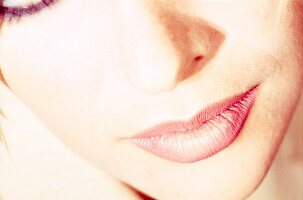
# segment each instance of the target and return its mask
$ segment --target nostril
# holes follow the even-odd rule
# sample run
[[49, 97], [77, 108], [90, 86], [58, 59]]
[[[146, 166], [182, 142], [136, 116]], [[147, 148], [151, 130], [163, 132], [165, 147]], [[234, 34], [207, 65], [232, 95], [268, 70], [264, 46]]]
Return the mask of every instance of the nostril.
[[194, 59], [195, 62], [197, 62], [201, 61], [204, 57], [205, 56], [200, 55], [198, 57], [197, 55]]

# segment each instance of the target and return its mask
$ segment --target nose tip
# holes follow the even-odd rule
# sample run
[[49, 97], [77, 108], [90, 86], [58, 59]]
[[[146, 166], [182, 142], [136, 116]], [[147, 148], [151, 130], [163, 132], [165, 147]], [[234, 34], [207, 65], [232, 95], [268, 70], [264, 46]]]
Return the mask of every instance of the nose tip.
[[[164, 49], [158, 49], [154, 47], [152, 52], [148, 52], [148, 49], [142, 50], [145, 52], [139, 51], [136, 55], [132, 61], [130, 66], [127, 70], [128, 78], [132, 85], [141, 90], [145, 92], [153, 93], [157, 93], [162, 92], [173, 89], [177, 83], [178, 71], [176, 67], [180, 65], [180, 61], [175, 53], [171, 53], [166, 49], [162, 50]], [[148, 45], [147, 45], [141, 48], [148, 48]]]
[[203, 65], [211, 58], [212, 52], [216, 50], [218, 46], [218, 37], [223, 35], [203, 21], [196, 18], [178, 13], [177, 11], [161, 9], [146, 9], [146, 7], [138, 8], [138, 5], [134, 6], [128, 5], [128, 9], [124, 13], [123, 19], [124, 25], [123, 43], [124, 47], [123, 55], [124, 55], [126, 77], [133, 86], [144, 92], [153, 93], [159, 93], [173, 89], [184, 80], [189, 78], [199, 72]]
[[198, 55], [192, 58], [190, 62], [186, 61], [186, 65], [182, 66], [185, 62], [183, 62], [177, 54], [171, 53], [171, 55], [167, 55], [167, 53], [161, 52], [158, 48], [158, 53], [154, 53], [153, 55], [147, 53], [143, 54], [142, 51], [139, 56], [134, 56], [133, 62], [128, 62], [132, 64], [127, 70], [127, 77], [131, 84], [138, 89], [145, 92], [155, 94], [171, 90], [175, 88], [179, 83], [188, 78], [194, 74], [198, 71], [199, 65], [203, 60], [204, 56]]

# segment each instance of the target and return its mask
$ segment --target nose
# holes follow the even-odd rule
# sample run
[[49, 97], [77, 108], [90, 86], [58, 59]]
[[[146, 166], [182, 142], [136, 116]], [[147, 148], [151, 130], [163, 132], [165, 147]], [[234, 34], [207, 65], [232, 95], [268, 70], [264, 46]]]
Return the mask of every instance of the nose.
[[214, 55], [223, 40], [223, 34], [211, 26], [205, 20], [182, 14], [165, 4], [149, 3], [139, 0], [132, 0], [130, 1], [120, 1], [119, 9], [122, 27], [121, 31], [123, 63], [121, 66], [128, 81], [135, 87], [147, 93], [159, 93], [174, 89], [179, 84], [198, 73], [202, 68]]

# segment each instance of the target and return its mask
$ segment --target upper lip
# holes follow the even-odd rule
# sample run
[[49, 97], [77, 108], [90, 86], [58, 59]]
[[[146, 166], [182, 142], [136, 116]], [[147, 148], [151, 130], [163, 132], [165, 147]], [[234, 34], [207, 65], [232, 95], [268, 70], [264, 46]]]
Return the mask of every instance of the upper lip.
[[[154, 126], [137, 134], [129, 139], [136, 144], [141, 147], [161, 157], [178, 162], [192, 162], [200, 160], [210, 156], [228, 146], [236, 137], [240, 131], [253, 104], [258, 84], [245, 92], [234, 96], [213, 104], [207, 108], [203, 109], [195, 115], [190, 120], [165, 122]], [[210, 137], [216, 134], [215, 131], [220, 132], [224, 135], [224, 138], [219, 141], [214, 142], [212, 141], [206, 141], [205, 137]], [[192, 147], [188, 143], [196, 143], [195, 148], [204, 148], [204, 152], [188, 152]], [[197, 134], [196, 139], [192, 136], [192, 141], [184, 138]], [[203, 144], [197, 144], [203, 140], [205, 140]], [[221, 137], [219, 135], [214, 137]], [[202, 134], [200, 138], [199, 134]]]

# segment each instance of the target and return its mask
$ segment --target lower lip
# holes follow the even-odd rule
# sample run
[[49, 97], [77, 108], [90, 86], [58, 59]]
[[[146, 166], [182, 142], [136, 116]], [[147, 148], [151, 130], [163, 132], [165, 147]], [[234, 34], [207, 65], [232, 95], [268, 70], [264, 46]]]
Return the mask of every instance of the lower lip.
[[195, 162], [209, 157], [219, 152], [227, 147], [238, 137], [240, 132], [243, 127], [245, 122], [254, 103], [256, 96], [258, 87], [256, 86], [251, 89], [243, 93], [214, 104], [198, 113], [189, 120], [185, 121], [177, 121], [160, 124], [144, 131], [133, 137], [129, 138], [130, 141], [142, 148], [162, 158], [177, 162], [186, 163]]

